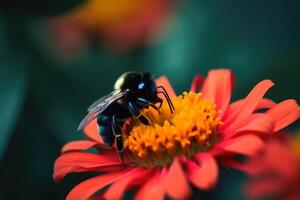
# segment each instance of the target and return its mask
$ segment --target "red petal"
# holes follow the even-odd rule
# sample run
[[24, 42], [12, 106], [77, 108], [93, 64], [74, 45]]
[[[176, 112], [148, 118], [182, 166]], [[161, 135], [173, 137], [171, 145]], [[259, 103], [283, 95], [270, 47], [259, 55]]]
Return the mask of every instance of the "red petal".
[[205, 80], [205, 79], [204, 77], [200, 75], [196, 75], [193, 80], [192, 82], [190, 91], [197, 92], [197, 93], [200, 92], [202, 86]]
[[165, 185], [165, 189], [169, 196], [174, 199], [189, 199], [189, 198], [191, 194], [191, 187], [190, 189], [189, 183], [184, 173], [178, 160], [179, 159], [175, 159], [172, 164], [167, 175], [166, 174]]
[[231, 138], [239, 133], [244, 132], [257, 132], [264, 133], [268, 134], [273, 132], [274, 124], [275, 124], [273, 119], [272, 118], [272, 117], [267, 114], [263, 114], [259, 113], [261, 114], [254, 114], [249, 118], [250, 119], [245, 121], [245, 125], [240, 126], [242, 127], [234, 131], [226, 133], [225, 131], [224, 135], [225, 139]]
[[156, 80], [156, 85], [159, 86], [163, 86], [166, 90], [169, 96], [171, 97], [176, 96], [176, 94], [167, 77], [163, 76], [162, 76]]
[[224, 69], [220, 69], [218, 70], [213, 70], [209, 72], [208, 76], [203, 85], [202, 91], [203, 95], [203, 97], [211, 100], [215, 102], [217, 106], [217, 108], [221, 110], [221, 112], [220, 116], [222, 116], [224, 112], [225, 112], [230, 101], [231, 96], [231, 92], [233, 85], [232, 78], [233, 80], [232, 72], [229, 70]]
[[263, 153], [258, 154], [247, 163], [245, 164], [247, 168], [246, 169], [248, 174], [259, 176], [270, 173], [279, 175], [287, 179], [291, 178], [296, 177], [298, 172], [297, 167], [298, 167], [297, 162], [298, 162], [294, 155], [291, 151], [291, 144], [283, 142], [281, 138], [277, 138], [274, 140], [268, 141], [267, 145], [264, 149]]
[[114, 153], [102, 155], [84, 152], [71, 152], [73, 153], [62, 154], [56, 161], [55, 160], [53, 177], [56, 182], [60, 181], [61, 179], [69, 173], [74, 172], [96, 171], [103, 170], [110, 170], [121, 167], [122, 165], [119, 160], [117, 155], [118, 154], [114, 152]]
[[140, 189], [137, 193], [134, 199], [137, 200], [154, 200], [152, 199], [159, 200], [163, 200], [164, 198], [164, 184], [163, 184], [165, 176], [160, 172], [158, 172], [146, 182]]
[[[227, 120], [226, 118], [232, 115], [236, 115], [239, 111], [241, 107], [242, 106], [243, 106], [245, 100], [243, 99], [244, 100], [239, 100], [234, 102], [229, 105], [227, 110], [223, 118], [226, 120]], [[265, 99], [261, 99], [254, 111], [261, 109], [266, 109], [271, 108], [277, 104], [271, 100], [267, 99], [263, 98]]]
[[258, 150], [264, 146], [264, 144], [262, 140], [258, 137], [253, 135], [244, 135], [233, 139], [229, 139], [219, 143], [215, 147], [226, 151], [229, 152], [246, 155], [253, 156], [257, 151]]
[[104, 187], [120, 179], [121, 178], [126, 177], [128, 174], [133, 173], [135, 169], [129, 168], [130, 169], [126, 168], [128, 169], [120, 170], [115, 172], [111, 172], [106, 174], [94, 177], [82, 182], [74, 187], [70, 192], [66, 198], [66, 200], [86, 200], [93, 196], [96, 192], [100, 190]]
[[67, 143], [63, 148], [62, 147], [61, 153], [64, 153], [68, 151], [79, 151], [86, 150], [96, 145], [97, 143], [93, 141], [86, 140], [83, 140], [79, 141], [75, 141]]
[[266, 109], [274, 107], [276, 104], [275, 102], [269, 99], [264, 99], [266, 98], [262, 99], [261, 99], [255, 109], [255, 110]]
[[83, 129], [84, 130], [84, 134], [90, 139], [94, 141], [95, 141], [100, 144], [104, 144], [104, 143], [101, 138], [99, 133], [98, 128], [97, 119], [94, 120]]
[[222, 126], [227, 128], [225, 129], [229, 129], [234, 130], [235, 126], [238, 126], [239, 123], [249, 117], [252, 112], [253, 114], [253, 112], [265, 94], [274, 84], [272, 81], [268, 80], [264, 80], [257, 84], [248, 95], [244, 100], [242, 105], [238, 108], [238, 112], [236, 112], [232, 114], [226, 119], [224, 119], [224, 126]]
[[276, 196], [279, 194], [276, 194], [284, 189], [281, 188], [285, 187], [289, 187], [285, 185], [284, 186], [282, 180], [269, 177], [268, 179], [262, 180], [253, 180], [248, 183], [245, 188], [245, 191], [248, 196], [254, 199], [262, 199], [262, 197], [265, 197], [267, 199], [266, 197], [271, 196], [275, 197]]
[[104, 198], [109, 200], [110, 199], [114, 200], [115, 199], [122, 199], [122, 197], [124, 193], [128, 188], [132, 182], [133, 182], [138, 185], [144, 183], [139, 180], [141, 180], [146, 181], [150, 174], [151, 174], [152, 170], [149, 170], [141, 168], [136, 168], [134, 172], [134, 173], [127, 174], [129, 175], [121, 179], [112, 184], [105, 193]]
[[191, 160], [187, 161], [187, 169], [186, 173], [189, 179], [194, 185], [200, 189], [204, 189], [206, 190], [211, 188], [215, 186], [218, 178], [218, 168], [217, 164], [215, 160], [210, 154], [204, 153], [199, 153], [199, 154], [195, 156], [199, 163], [199, 164]]
[[292, 123], [300, 118], [300, 108], [295, 100], [293, 100], [289, 99], [282, 102], [281, 102], [267, 112], [270, 115], [274, 118], [276, 122], [275, 125], [274, 132], [276, 132]]

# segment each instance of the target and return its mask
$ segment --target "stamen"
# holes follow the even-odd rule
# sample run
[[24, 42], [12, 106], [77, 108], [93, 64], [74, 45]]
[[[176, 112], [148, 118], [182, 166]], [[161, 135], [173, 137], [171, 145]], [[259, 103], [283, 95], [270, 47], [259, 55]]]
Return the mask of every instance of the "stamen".
[[175, 97], [172, 99], [175, 109], [173, 114], [170, 113], [168, 106], [164, 103], [159, 114], [154, 108], [150, 107], [147, 109], [143, 110], [143, 114], [149, 118], [151, 125], [147, 126], [141, 124], [138, 120], [134, 118], [129, 121], [123, 135], [125, 149], [125, 153], [138, 165], [143, 167], [162, 166], [170, 164], [176, 156], [183, 155], [189, 158], [197, 153], [209, 150], [216, 142], [218, 138], [217, 128], [222, 123], [218, 115], [218, 111], [215, 104], [209, 100], [203, 99], [201, 93], [185, 92], [181, 96]]

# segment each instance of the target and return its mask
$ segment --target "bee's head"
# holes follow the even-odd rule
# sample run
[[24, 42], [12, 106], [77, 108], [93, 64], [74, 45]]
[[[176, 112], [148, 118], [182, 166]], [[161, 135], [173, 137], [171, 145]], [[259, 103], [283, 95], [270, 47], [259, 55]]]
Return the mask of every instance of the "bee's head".
[[151, 74], [147, 72], [142, 74], [142, 78], [140, 82], [137, 87], [140, 95], [144, 98], [150, 100], [156, 95], [156, 84]]
[[140, 82], [142, 79], [142, 74], [135, 72], [127, 72], [125, 73], [124, 73], [119, 77], [115, 83], [114, 88], [116, 90], [123, 90], [128, 89], [132, 90], [136, 88], [136, 87]]
[[135, 72], [127, 72], [123, 74], [117, 79], [117, 80], [114, 87], [115, 90], [123, 90], [128, 89], [134, 93], [137, 96], [150, 100], [154, 98], [156, 94], [156, 84], [153, 78], [152, 77], [151, 73], [143, 73], [143, 74]]

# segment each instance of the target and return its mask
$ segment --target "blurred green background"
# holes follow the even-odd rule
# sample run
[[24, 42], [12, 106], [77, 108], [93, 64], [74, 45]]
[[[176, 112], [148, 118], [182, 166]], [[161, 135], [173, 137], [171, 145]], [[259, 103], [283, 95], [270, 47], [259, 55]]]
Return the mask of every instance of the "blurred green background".
[[[188, 89], [192, 79], [196, 73], [206, 74], [209, 69], [224, 67], [235, 71], [237, 82], [233, 99], [244, 97], [257, 82], [263, 79], [271, 79], [277, 84], [267, 95], [277, 101], [289, 98], [300, 100], [299, 86], [300, 58], [300, 11], [300, 2], [295, 0], [210, 1], [194, 0], [181, 1], [171, 14], [160, 39], [152, 44], [122, 52], [113, 51], [94, 39], [88, 40], [88, 47], [67, 59], [62, 59], [55, 50], [55, 44], [47, 23], [49, 18], [62, 14], [83, 2], [79, 0], [62, 1], [30, 0], [0, 0], [0, 134], [0, 174], [1, 180], [0, 199], [63, 199], [73, 186], [87, 176], [75, 175], [69, 176], [59, 184], [54, 184], [52, 177], [53, 164], [58, 155], [63, 144], [71, 140], [83, 138], [82, 134], [76, 131], [77, 125], [86, 112], [86, 107], [97, 98], [111, 91], [115, 80], [121, 73], [128, 71], [150, 71], [157, 77], [163, 75], [167, 75], [178, 93]], [[220, 189], [202, 195], [207, 199], [245, 199], [240, 190], [244, 177], [235, 171], [233, 176], [221, 175]]]

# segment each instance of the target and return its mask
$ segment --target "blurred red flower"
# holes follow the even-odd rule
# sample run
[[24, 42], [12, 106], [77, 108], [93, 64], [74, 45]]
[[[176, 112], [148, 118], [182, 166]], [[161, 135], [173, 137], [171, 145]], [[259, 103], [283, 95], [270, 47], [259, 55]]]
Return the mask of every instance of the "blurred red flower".
[[57, 44], [61, 51], [75, 51], [83, 47], [86, 42], [87, 38], [100, 39], [109, 47], [118, 51], [123, 51], [150, 43], [155, 39], [171, 11], [174, 10], [176, 0], [122, 0], [106, 1], [108, 0], [86, 0], [83, 4], [74, 9], [62, 16], [57, 17], [51, 20], [51, 25], [58, 41]]
[[[238, 162], [233, 159], [237, 155], [252, 156], [264, 146], [263, 137], [271, 136], [299, 118], [300, 108], [294, 100], [286, 100], [277, 104], [270, 100], [263, 98], [265, 94], [273, 84], [270, 80], [264, 80], [257, 84], [244, 99], [230, 103], [233, 84], [233, 76], [230, 70], [221, 69], [210, 71], [207, 78], [196, 76], [192, 84], [191, 91], [177, 97], [167, 79], [163, 77], [157, 80], [157, 84], [166, 87], [175, 107], [175, 111], [171, 116], [167, 106], [163, 105], [160, 116], [153, 108], [146, 109], [143, 113], [149, 117], [153, 125], [149, 126], [142, 125], [133, 119], [129, 122], [134, 127], [129, 130], [123, 129], [126, 159], [125, 160], [126, 168], [121, 164], [115, 150], [105, 149], [98, 132], [96, 120], [83, 129], [88, 140], [70, 142], [62, 149], [62, 153], [55, 163], [53, 176], [55, 181], [59, 181], [68, 174], [74, 172], [99, 172], [100, 174], [81, 183], [74, 187], [66, 198], [71, 200], [78, 199], [78, 200], [89, 199], [93, 197], [109, 199], [121, 199], [125, 191], [134, 188], [138, 188], [135, 199], [163, 199], [166, 194], [173, 199], [186, 199], [191, 197], [192, 190], [190, 184], [199, 189], [206, 190], [216, 187], [218, 176], [218, 164], [233, 167], [238, 166]], [[98, 153], [83, 152], [95, 146]], [[106, 191], [100, 190], [109, 185], [111, 185]]]
[[264, 199], [266, 198], [286, 200], [298, 200], [300, 197], [300, 151], [300, 137], [296, 138], [292, 138], [285, 135], [284, 136], [273, 138], [267, 142], [266, 146], [262, 151], [258, 152], [256, 156], [251, 159], [250, 160], [245, 167], [246, 172], [247, 171], [251, 178], [246, 187], [246, 193], [250, 198], [255, 199]]

